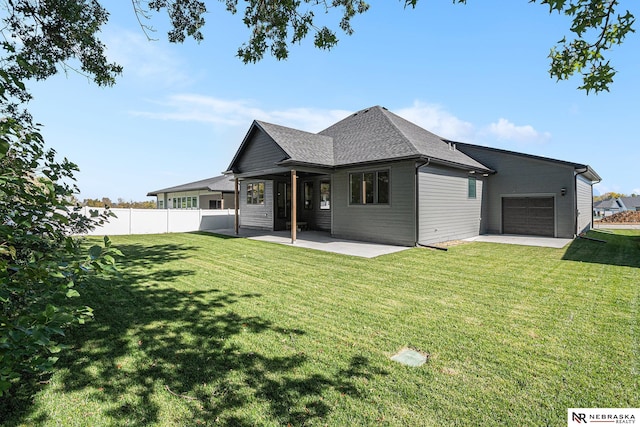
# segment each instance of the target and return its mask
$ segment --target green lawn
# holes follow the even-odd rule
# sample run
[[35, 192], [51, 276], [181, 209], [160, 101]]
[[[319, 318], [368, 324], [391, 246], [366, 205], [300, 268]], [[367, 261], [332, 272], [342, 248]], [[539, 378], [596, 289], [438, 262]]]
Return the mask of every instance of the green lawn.
[[[448, 252], [417, 248], [371, 260], [261, 242], [199, 234], [175, 234], [117, 237], [111, 239], [125, 254], [121, 281], [101, 282], [81, 292], [84, 302], [95, 309], [95, 321], [68, 334], [73, 350], [61, 358], [56, 372], [28, 404], [9, 402], [0, 407], [13, 411], [0, 417], [8, 425], [121, 426], [231, 425], [236, 426], [368, 425], [411, 426], [469, 425], [566, 425], [567, 407], [640, 407], [640, 231], [590, 232], [607, 244], [581, 239], [563, 250], [472, 242], [450, 248]], [[391, 362], [390, 356], [406, 346], [429, 354], [428, 362], [417, 369]]]

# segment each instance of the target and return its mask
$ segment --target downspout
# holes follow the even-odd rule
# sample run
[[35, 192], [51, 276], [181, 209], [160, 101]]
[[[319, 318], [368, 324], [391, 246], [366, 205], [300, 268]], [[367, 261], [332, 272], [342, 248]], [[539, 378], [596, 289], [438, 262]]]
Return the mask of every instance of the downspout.
[[415, 223], [414, 228], [414, 242], [415, 246], [418, 246], [419, 234], [419, 169], [424, 166], [428, 166], [430, 163], [430, 158], [427, 158], [427, 160], [420, 163], [416, 163], [415, 182], [415, 192], [416, 190], [414, 201], [414, 209], [415, 215], [414, 219]]

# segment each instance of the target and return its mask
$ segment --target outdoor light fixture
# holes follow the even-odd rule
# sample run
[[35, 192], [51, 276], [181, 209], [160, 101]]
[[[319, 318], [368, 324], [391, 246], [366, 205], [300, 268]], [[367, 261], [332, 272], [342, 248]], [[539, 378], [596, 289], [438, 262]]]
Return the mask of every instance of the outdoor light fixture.
[[561, 196], [565, 196], [566, 194], [566, 190], [567, 192], [566, 188], [562, 187], [564, 188], [561, 188]]

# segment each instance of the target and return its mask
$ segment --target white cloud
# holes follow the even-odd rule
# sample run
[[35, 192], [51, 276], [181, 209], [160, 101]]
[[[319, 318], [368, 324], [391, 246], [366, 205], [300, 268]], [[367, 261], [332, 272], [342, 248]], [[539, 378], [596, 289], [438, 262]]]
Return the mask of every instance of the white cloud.
[[622, 192], [620, 186], [616, 185], [606, 185], [601, 182], [599, 183], [594, 184], [593, 188], [594, 190], [594, 194], [600, 195], [611, 192], [615, 192], [619, 193]]
[[133, 76], [149, 84], [169, 86], [183, 85], [192, 81], [182, 59], [177, 55], [173, 54], [164, 41], [150, 41], [143, 34], [126, 30], [109, 31], [104, 37], [107, 48], [106, 52], [108, 59], [124, 67], [123, 77]]
[[[151, 119], [162, 120], [209, 123], [218, 126], [248, 128], [249, 124], [255, 119], [312, 132], [317, 132], [350, 115], [353, 111], [343, 110], [331, 110], [307, 107], [297, 107], [288, 109], [268, 110], [260, 107], [255, 100], [228, 100], [205, 95], [184, 93], [172, 95], [162, 101], [154, 103], [157, 107], [156, 111], [131, 111], [130, 114]], [[518, 144], [539, 143], [547, 141], [552, 136], [547, 132], [539, 132], [529, 125], [519, 126], [502, 117], [495, 123], [479, 128], [457, 117], [438, 105], [415, 101], [411, 106], [392, 110], [398, 115], [442, 137], [463, 142], [473, 142], [480, 140], [492, 146], [496, 146], [495, 141], [506, 141]]]
[[475, 130], [472, 124], [458, 118], [445, 110], [441, 106], [434, 104], [427, 104], [419, 101], [415, 101], [411, 107], [401, 108], [392, 112], [442, 137], [453, 140], [466, 142], [470, 142], [475, 139]]
[[635, 188], [631, 190], [631, 194], [633, 194], [640, 195], [640, 188]]
[[344, 110], [327, 110], [308, 108], [296, 108], [268, 111], [257, 107], [253, 101], [247, 100], [226, 100], [195, 94], [180, 94], [170, 96], [167, 100], [156, 104], [165, 108], [165, 111], [155, 112], [132, 111], [131, 114], [152, 119], [199, 122], [225, 126], [247, 126], [255, 119], [312, 132], [317, 132], [342, 119], [352, 112]]
[[486, 133], [500, 140], [512, 141], [520, 144], [525, 143], [540, 143], [545, 142], [551, 138], [551, 134], [547, 132], [540, 132], [536, 130], [530, 125], [524, 125], [518, 126], [504, 118], [500, 118], [497, 123], [492, 123], [484, 129]]

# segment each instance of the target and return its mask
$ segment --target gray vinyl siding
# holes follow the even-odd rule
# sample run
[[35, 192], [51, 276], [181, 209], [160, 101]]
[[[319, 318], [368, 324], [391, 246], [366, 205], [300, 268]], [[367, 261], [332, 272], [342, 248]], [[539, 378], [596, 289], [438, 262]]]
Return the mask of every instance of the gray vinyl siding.
[[[239, 201], [240, 228], [244, 228], [273, 230], [274, 212], [274, 204], [273, 206], [274, 196], [273, 181], [255, 179], [255, 180], [242, 181], [240, 184]], [[247, 204], [247, 183], [265, 182], [264, 199], [264, 204]]]
[[[332, 210], [333, 220], [332, 233], [334, 237], [401, 245], [410, 246], [415, 245], [415, 163], [411, 161], [379, 165], [372, 167], [347, 169], [336, 172], [333, 177], [332, 186]], [[389, 170], [390, 174], [390, 203], [386, 205], [349, 205], [349, 174], [355, 172], [376, 171]]]
[[[521, 156], [473, 147], [465, 147], [463, 151], [478, 161], [497, 171], [496, 174], [489, 175], [486, 179], [486, 224], [483, 220], [483, 225], [488, 233], [502, 233], [502, 197], [555, 197], [555, 237], [566, 238], [572, 238], [575, 234], [575, 199], [574, 188], [575, 183], [574, 170], [572, 166]], [[562, 195], [562, 188], [566, 189], [566, 194]]]
[[577, 213], [577, 234], [590, 229], [592, 224], [593, 214], [592, 202], [593, 198], [591, 182], [587, 181], [578, 174], [576, 178]]
[[223, 201], [222, 205], [223, 209], [235, 209], [235, 194], [231, 193], [223, 193]]
[[419, 168], [418, 181], [418, 222], [419, 226], [418, 243], [429, 244], [478, 236], [481, 232], [482, 204], [484, 182], [481, 176], [476, 177], [476, 198], [468, 198], [469, 173], [459, 170], [429, 166]]
[[219, 193], [221, 194], [207, 195], [201, 195], [199, 199], [199, 206], [203, 209], [209, 209], [209, 202], [212, 200], [221, 200], [221, 209], [234, 209], [235, 205], [235, 195], [232, 193]]
[[236, 165], [239, 173], [264, 170], [274, 167], [275, 164], [287, 157], [282, 149], [274, 142], [272, 138], [260, 130], [256, 129], [247, 141], [241, 156], [237, 161]]

